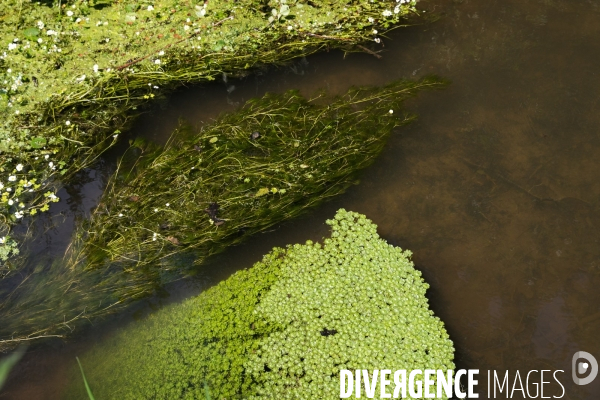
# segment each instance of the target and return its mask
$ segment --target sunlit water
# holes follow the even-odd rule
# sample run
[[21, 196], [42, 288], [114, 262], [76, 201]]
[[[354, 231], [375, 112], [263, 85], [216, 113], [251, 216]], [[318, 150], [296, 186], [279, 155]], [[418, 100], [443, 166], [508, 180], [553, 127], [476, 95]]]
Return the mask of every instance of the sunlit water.
[[[428, 294], [433, 310], [444, 320], [457, 349], [456, 360], [459, 367], [502, 371], [565, 370], [560, 376], [568, 399], [600, 399], [600, 378], [588, 386], [576, 386], [571, 379], [571, 356], [580, 349], [600, 357], [600, 131], [600, 3], [596, 1], [515, 0], [455, 1], [429, 0], [420, 6], [443, 16], [437, 23], [398, 30], [386, 41], [382, 59], [360, 53], [344, 57], [339, 51], [315, 56], [290, 68], [178, 92], [167, 105], [140, 120], [134, 132], [162, 142], [182, 117], [197, 125], [264, 92], [299, 89], [307, 96], [324, 87], [332, 93], [343, 93], [350, 85], [383, 84], [395, 79], [434, 73], [450, 79], [453, 84], [445, 91], [424, 93], [407, 105], [420, 116], [418, 122], [397, 131], [376, 163], [364, 173], [358, 187], [300, 219], [289, 222], [215, 258], [196, 282], [172, 286], [169, 299], [153, 298], [136, 312], [87, 330], [82, 337], [68, 343], [54, 342], [31, 352], [17, 370], [2, 399], [59, 399], [66, 380], [66, 371], [86, 347], [161, 304], [180, 299], [222, 279], [238, 269], [249, 267], [274, 246], [319, 239], [328, 234], [324, 221], [340, 207], [364, 213], [378, 225], [381, 236], [393, 244], [413, 250], [415, 263], [431, 286]], [[52, 210], [63, 211], [67, 221], [47, 233], [49, 249], [63, 245], [73, 217], [92, 208], [101, 190], [101, 180], [96, 179], [72, 189], [68, 200]], [[544, 395], [560, 395], [561, 390], [549, 384]], [[479, 388], [487, 386], [483, 375]]]

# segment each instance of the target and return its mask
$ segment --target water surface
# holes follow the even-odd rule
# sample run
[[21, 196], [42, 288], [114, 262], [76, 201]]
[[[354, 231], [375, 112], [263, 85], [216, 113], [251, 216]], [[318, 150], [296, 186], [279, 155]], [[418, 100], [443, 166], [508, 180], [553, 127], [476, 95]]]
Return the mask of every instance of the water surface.
[[[419, 121], [397, 131], [376, 163], [363, 174], [361, 182], [347, 193], [302, 218], [285, 224], [213, 259], [196, 285], [179, 285], [169, 290], [175, 300], [224, 278], [237, 269], [249, 267], [273, 247], [327, 236], [325, 221], [340, 207], [363, 213], [379, 225], [379, 234], [391, 243], [413, 251], [415, 263], [431, 286], [428, 294], [433, 309], [444, 321], [457, 349], [458, 367], [500, 371], [565, 370], [558, 375], [566, 390], [565, 398], [587, 400], [600, 399], [600, 378], [588, 386], [575, 386], [571, 379], [571, 357], [578, 349], [593, 353], [600, 361], [600, 229], [600, 3], [594, 1], [514, 0], [428, 0], [420, 6], [443, 17], [437, 23], [398, 30], [385, 40], [381, 60], [365, 54], [324, 53], [298, 62], [292, 67], [178, 92], [167, 105], [140, 120], [133, 132], [163, 142], [181, 117], [199, 126], [222, 111], [234, 110], [240, 103], [269, 91], [299, 89], [307, 96], [324, 87], [332, 93], [344, 93], [350, 85], [383, 84], [395, 79], [434, 73], [450, 79], [453, 84], [445, 91], [424, 93], [407, 105], [420, 116]], [[22, 364], [1, 399], [59, 399], [66, 380], [65, 371], [86, 347], [133, 318], [126, 316], [65, 345], [61, 342], [33, 351]], [[561, 390], [550, 385], [544, 395], [560, 395]], [[83, 200], [94, 197], [85, 190], [78, 191]], [[153, 299], [146, 304], [157, 305], [169, 300]]]

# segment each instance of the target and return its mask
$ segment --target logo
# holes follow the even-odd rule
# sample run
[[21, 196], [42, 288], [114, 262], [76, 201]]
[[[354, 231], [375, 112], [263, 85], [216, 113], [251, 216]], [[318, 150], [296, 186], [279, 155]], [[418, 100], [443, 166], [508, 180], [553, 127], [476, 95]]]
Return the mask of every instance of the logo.
[[[580, 385], [586, 385], [592, 382], [596, 377], [598, 373], [598, 363], [596, 359], [590, 353], [583, 351], [578, 351], [573, 355], [572, 362], [572, 376], [575, 384]], [[578, 377], [585, 374], [589, 372], [588, 376], [584, 378]]]

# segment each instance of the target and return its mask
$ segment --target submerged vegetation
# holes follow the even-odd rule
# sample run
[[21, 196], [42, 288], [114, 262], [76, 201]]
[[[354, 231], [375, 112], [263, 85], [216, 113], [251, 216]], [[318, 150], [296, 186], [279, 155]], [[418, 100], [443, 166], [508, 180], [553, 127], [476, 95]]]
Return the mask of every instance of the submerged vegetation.
[[4, 322], [0, 329], [0, 346], [41, 336], [60, 335], [70, 331], [77, 320], [105, 314], [155, 290], [156, 286], [184, 273], [190, 273], [209, 256], [283, 221], [298, 215], [307, 209], [346, 190], [356, 179], [356, 173], [375, 159], [393, 128], [411, 121], [414, 117], [402, 111], [402, 102], [422, 89], [443, 87], [443, 81], [430, 77], [416, 82], [400, 81], [381, 88], [356, 88], [328, 103], [322, 95], [309, 101], [293, 91], [280, 95], [268, 94], [261, 99], [251, 100], [240, 111], [224, 115], [197, 133], [184, 125], [175, 132], [164, 148], [138, 142], [133, 143], [91, 217], [79, 230], [64, 260], [56, 260], [49, 266], [40, 265], [12, 291], [0, 293], [0, 318]]
[[338, 48], [347, 51], [372, 51], [361, 45], [380, 41], [380, 35], [399, 25], [402, 18], [415, 10], [415, 3], [405, 0], [343, 0], [335, 1], [311, 0], [225, 0], [206, 2], [190, 0], [114, 1], [109, 0], [19, 1], [0, 0], [0, 204], [0, 260], [18, 252], [17, 244], [8, 235], [12, 224], [48, 209], [51, 202], [58, 201], [56, 191], [60, 183], [94, 161], [102, 151], [116, 143], [120, 133], [148, 102], [161, 98], [171, 89], [186, 84], [210, 81], [222, 76], [242, 76], [261, 66], [284, 63], [294, 58], [325, 49]]
[[[377, 235], [376, 226], [362, 214], [339, 210], [333, 220], [327, 220], [333, 232], [322, 244], [312, 242], [275, 249], [250, 269], [240, 271], [216, 286], [181, 304], [170, 306], [150, 316], [147, 320], [123, 330], [84, 356], [88, 379], [98, 397], [105, 399], [169, 399], [202, 398], [207, 382], [215, 399], [339, 399], [339, 370], [344, 369], [378, 369], [383, 366], [392, 370], [453, 369], [454, 348], [443, 324], [429, 308], [425, 293], [428, 286], [410, 260], [411, 253], [388, 244]], [[83, 398], [79, 384], [69, 398]], [[388, 392], [393, 392], [393, 382]]]

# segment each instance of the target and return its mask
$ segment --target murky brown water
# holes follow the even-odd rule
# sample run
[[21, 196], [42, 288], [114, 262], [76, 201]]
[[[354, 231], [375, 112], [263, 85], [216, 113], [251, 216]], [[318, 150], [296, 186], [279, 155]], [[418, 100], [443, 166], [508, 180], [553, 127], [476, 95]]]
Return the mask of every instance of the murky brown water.
[[[415, 262], [429, 283], [432, 308], [444, 320], [457, 349], [458, 367], [502, 370], [566, 370], [559, 377], [567, 392], [563, 398], [589, 400], [600, 398], [600, 377], [588, 386], [576, 386], [571, 379], [571, 356], [580, 349], [600, 356], [600, 127], [600, 2], [581, 0], [494, 0], [468, 1], [430, 0], [420, 6], [445, 16], [435, 24], [398, 30], [387, 41], [383, 60], [359, 53], [344, 58], [337, 52], [310, 57], [305, 64], [232, 82], [237, 88], [228, 96], [225, 83], [181, 91], [165, 109], [143, 119], [135, 129], [161, 141], [181, 116], [196, 124], [264, 92], [297, 88], [307, 95], [323, 87], [339, 94], [351, 85], [384, 84], [394, 79], [436, 73], [453, 81], [446, 91], [425, 93], [408, 104], [421, 117], [418, 122], [397, 132], [378, 161], [364, 174], [360, 185], [298, 221], [289, 222], [215, 258], [206, 270], [205, 278], [215, 283], [237, 269], [249, 267], [272, 247], [327, 236], [325, 221], [340, 207], [364, 213], [378, 224], [381, 236], [393, 244], [413, 250]], [[76, 343], [41, 349], [28, 356], [1, 399], [58, 399], [65, 380], [64, 371], [87, 344], [111, 332], [105, 327], [101, 333], [88, 333]], [[544, 395], [561, 395], [550, 384]], [[487, 386], [483, 375], [479, 387]]]

